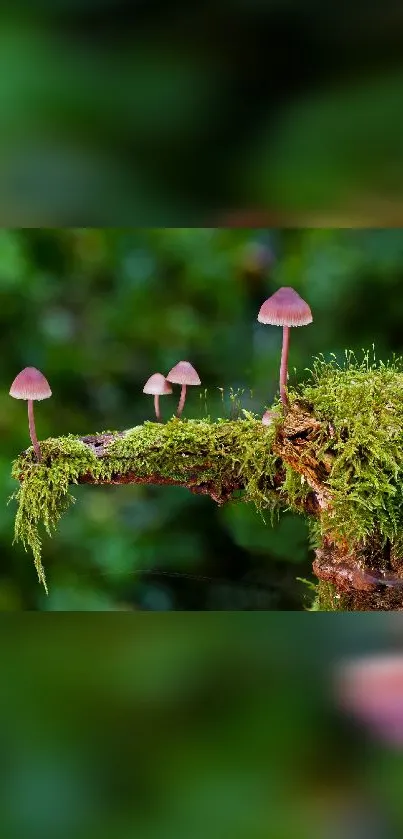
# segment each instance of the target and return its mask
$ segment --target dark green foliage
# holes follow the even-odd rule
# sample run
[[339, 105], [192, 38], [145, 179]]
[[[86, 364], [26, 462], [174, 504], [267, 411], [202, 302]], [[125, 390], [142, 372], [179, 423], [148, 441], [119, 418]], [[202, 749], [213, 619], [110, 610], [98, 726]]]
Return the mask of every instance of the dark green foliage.
[[[0, 636], [2, 707], [0, 730], [4, 766], [3, 799], [0, 811], [0, 835], [8, 839], [27, 837], [61, 839], [190, 839], [272, 839], [321, 839], [328, 834], [342, 837], [374, 834], [374, 811], [395, 813], [394, 831], [380, 830], [379, 837], [400, 836], [403, 829], [401, 798], [401, 749], [389, 749], [362, 727], [343, 717], [335, 690], [336, 673], [341, 664], [357, 657], [395, 652], [401, 620], [390, 615], [314, 615], [282, 613], [257, 615], [149, 615], [145, 614], [89, 615], [22, 615], [10, 621]], [[386, 679], [385, 695], [396, 688]]]
[[401, 99], [403, 87], [401, 57], [402, 23], [392, 0], [384, 0], [381, 7], [370, 6], [364, 31], [361, 4], [352, 4], [344, 18], [336, 1], [320, 2], [230, 0], [225, 5], [177, 3], [172, 11], [165, 3], [100, 0], [33, 0], [28, 4], [18, 0], [5, 14], [2, 77], [5, 81], [0, 146], [4, 172], [3, 216], [9, 224], [44, 225], [108, 225], [135, 219], [138, 225], [211, 225], [235, 208], [268, 207], [270, 218], [292, 224], [296, 217], [309, 226], [313, 213], [322, 225], [329, 217], [346, 225], [357, 219], [364, 224], [384, 217], [401, 220], [401, 189], [403, 180]]

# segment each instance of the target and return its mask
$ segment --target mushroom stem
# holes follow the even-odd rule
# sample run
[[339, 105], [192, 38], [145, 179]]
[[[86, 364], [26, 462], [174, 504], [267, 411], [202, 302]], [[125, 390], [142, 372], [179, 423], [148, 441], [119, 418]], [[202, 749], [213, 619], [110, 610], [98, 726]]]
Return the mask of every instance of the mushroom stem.
[[186, 384], [183, 384], [181, 388], [181, 394], [178, 406], [177, 413], [177, 417], [180, 417], [182, 413], [184, 407], [186, 396], [186, 392], [187, 388]]
[[282, 404], [286, 408], [290, 407], [287, 393], [287, 383], [288, 363], [289, 343], [290, 327], [286, 326], [283, 326], [283, 337], [280, 372], [280, 396]]
[[36, 454], [37, 460], [40, 462], [42, 459], [41, 451], [39, 445], [36, 433], [34, 418], [34, 411], [33, 400], [28, 400], [28, 411], [29, 429], [31, 441]]
[[156, 417], [158, 422], [161, 422], [161, 418], [159, 404], [159, 394], [155, 394], [154, 397], [154, 405]]

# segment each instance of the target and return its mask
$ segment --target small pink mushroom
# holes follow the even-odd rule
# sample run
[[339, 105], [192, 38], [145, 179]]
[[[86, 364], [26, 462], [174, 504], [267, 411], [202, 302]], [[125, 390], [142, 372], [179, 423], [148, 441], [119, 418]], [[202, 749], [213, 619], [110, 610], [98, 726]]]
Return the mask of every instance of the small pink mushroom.
[[280, 372], [280, 397], [285, 408], [289, 407], [289, 402], [286, 389], [288, 368], [289, 337], [290, 327], [309, 325], [313, 320], [310, 307], [298, 294], [295, 290], [289, 287], [284, 287], [279, 289], [262, 304], [258, 316], [258, 321], [264, 324], [283, 326], [283, 339]]
[[163, 375], [159, 373], [155, 373], [147, 381], [143, 389], [143, 393], [154, 395], [154, 405], [156, 417], [158, 422], [161, 422], [161, 418], [159, 404], [159, 397], [162, 395], [168, 395], [172, 393], [172, 388], [170, 384]]
[[262, 418], [262, 424], [266, 426], [267, 426], [271, 425], [276, 417], [276, 414], [272, 411], [267, 410], [263, 415]]
[[362, 723], [366, 725], [373, 735], [384, 742], [401, 749], [403, 745], [403, 656], [398, 653], [385, 653], [360, 658], [346, 663], [338, 667], [335, 682], [336, 697], [341, 708]]
[[175, 384], [181, 384], [181, 394], [177, 411], [177, 417], [181, 416], [185, 403], [187, 386], [193, 386], [200, 385], [201, 381], [196, 370], [194, 368], [188, 361], [181, 361], [172, 368], [166, 377], [167, 380]]
[[34, 418], [34, 414], [33, 401], [46, 399], [52, 395], [52, 393], [48, 382], [44, 375], [37, 369], [32, 367], [25, 368], [17, 375], [12, 384], [9, 393], [14, 398], [27, 400], [28, 404], [28, 413], [30, 437], [36, 454], [37, 460], [41, 461], [42, 457], [36, 433]]

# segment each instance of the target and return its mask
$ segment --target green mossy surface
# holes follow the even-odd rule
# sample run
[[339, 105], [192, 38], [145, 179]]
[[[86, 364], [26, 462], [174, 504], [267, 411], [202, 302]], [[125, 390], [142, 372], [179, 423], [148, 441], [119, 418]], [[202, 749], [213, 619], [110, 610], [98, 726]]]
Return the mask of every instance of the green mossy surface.
[[332, 496], [331, 508], [312, 524], [317, 539], [328, 532], [352, 544], [366, 541], [371, 534], [378, 532], [384, 540], [389, 539], [399, 552], [403, 541], [403, 370], [401, 358], [385, 364], [372, 359], [365, 353], [362, 361], [357, 361], [353, 353], [346, 353], [345, 363], [341, 367], [334, 358], [329, 362], [322, 357], [315, 361], [311, 379], [301, 390], [302, 397], [312, 404], [315, 417], [329, 424], [331, 436], [317, 452], [318, 459], [324, 456], [332, 456], [332, 468], [327, 484]]
[[[107, 456], [100, 458], [74, 435], [40, 442], [44, 462], [37, 463], [30, 448], [13, 463], [13, 477], [23, 479], [14, 496], [18, 503], [14, 537], [32, 550], [39, 579], [46, 586], [41, 559], [41, 524], [49, 535], [53, 533], [62, 514], [74, 499], [70, 492], [71, 487], [83, 473], [91, 473], [95, 479], [110, 479], [114, 473], [125, 474], [133, 471], [141, 479], [154, 474], [188, 484], [190, 474], [200, 483], [211, 482], [219, 489], [239, 481], [244, 486], [245, 500], [273, 514], [286, 506], [290, 509], [299, 510], [310, 488], [293, 469], [285, 463], [285, 480], [280, 493], [274, 488], [273, 479], [279, 465], [279, 459], [271, 450], [280, 417], [271, 427], [262, 426], [261, 418], [243, 410], [242, 418], [235, 420], [179, 420], [174, 418], [164, 425], [148, 422], [132, 429], [108, 446]], [[360, 362], [349, 352], [342, 366], [335, 360], [316, 359], [309, 381], [290, 394], [290, 398], [304, 401], [328, 430], [314, 443], [317, 460], [331, 459], [332, 467], [326, 483], [332, 495], [331, 509], [311, 521], [312, 543], [319, 543], [325, 532], [353, 543], [364, 542], [375, 531], [400, 549], [403, 538], [403, 371], [401, 359], [385, 364], [369, 359], [368, 352]], [[334, 610], [333, 596], [322, 598], [321, 610]]]
[[272, 485], [276, 459], [271, 450], [275, 429], [263, 426], [260, 419], [245, 411], [243, 418], [235, 421], [181, 420], [174, 418], [164, 425], [150, 422], [132, 429], [108, 446], [107, 455], [101, 458], [74, 435], [41, 441], [42, 463], [36, 462], [31, 448], [13, 463], [13, 478], [24, 477], [14, 496], [19, 504], [15, 524], [15, 540], [20, 541], [32, 550], [39, 579], [46, 587], [45, 576], [41, 561], [41, 523], [50, 536], [55, 529], [60, 517], [74, 499], [70, 492], [70, 486], [78, 481], [80, 475], [91, 473], [95, 479], [110, 479], [115, 472], [122, 475], [132, 472], [141, 478], [155, 474], [176, 481], [186, 483], [194, 479], [199, 483], [213, 482], [219, 493], [221, 486], [228, 486], [237, 481], [243, 483], [247, 499], [273, 512], [278, 505], [278, 495]]
[[309, 611], [315, 612], [318, 611], [324, 612], [343, 611], [347, 611], [347, 598], [343, 595], [337, 592], [334, 586], [332, 586], [329, 582], [320, 580], [316, 588], [316, 594], [312, 606]]

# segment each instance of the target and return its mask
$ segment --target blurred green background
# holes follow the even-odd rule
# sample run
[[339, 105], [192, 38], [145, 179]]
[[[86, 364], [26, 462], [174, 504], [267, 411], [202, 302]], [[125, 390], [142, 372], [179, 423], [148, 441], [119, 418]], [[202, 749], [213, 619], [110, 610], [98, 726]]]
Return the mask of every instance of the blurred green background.
[[[5, 504], [16, 486], [10, 476], [11, 461], [29, 445], [26, 404], [7, 395], [13, 378], [25, 365], [40, 367], [50, 382], [54, 397], [36, 405], [38, 439], [70, 433], [82, 435], [108, 429], [126, 429], [153, 417], [153, 400], [141, 394], [145, 380], [155, 371], [166, 373], [180, 358], [189, 359], [199, 371], [203, 386], [189, 389], [185, 416], [237, 417], [241, 406], [261, 414], [277, 393], [281, 329], [259, 325], [257, 315], [261, 302], [281, 285], [293, 285], [311, 306], [315, 322], [307, 328], [292, 330], [290, 350], [290, 374], [293, 384], [306, 375], [314, 354], [335, 352], [342, 360], [344, 348], [375, 347], [380, 358], [403, 351], [403, 230], [176, 229], [49, 229], [0, 231], [0, 429], [0, 474], [2, 503], [0, 509], [0, 610], [38, 609], [43, 610], [299, 610], [309, 605], [310, 591], [297, 577], [312, 579], [307, 527], [303, 519], [285, 512], [274, 530], [251, 507], [238, 502], [219, 508], [211, 500], [174, 487], [74, 487], [77, 503], [67, 511], [53, 540], [44, 537], [43, 558], [51, 594], [47, 598], [37, 581], [31, 556], [12, 544], [15, 503]], [[174, 396], [160, 400], [164, 417], [174, 414], [176, 403]]]
[[367, 653], [402, 651], [402, 621], [399, 615], [367, 614], [353, 615], [238, 615], [120, 615], [112, 617], [75, 615], [3, 617], [0, 638], [1, 671], [0, 716], [1, 769], [0, 776], [0, 834], [7, 839], [179, 839], [308, 839], [386, 839], [400, 835], [403, 827], [401, 748], [387, 748], [362, 725], [353, 724], [338, 708], [333, 687], [336, 666]]
[[109, 0], [18, 0], [3, 4], [0, 13], [0, 211], [4, 225], [14, 226], [216, 224], [216, 215], [247, 207], [265, 207], [276, 222], [309, 224], [310, 215], [323, 220], [330, 215], [369, 224], [402, 220], [403, 158], [402, 61], [403, 14], [395, 0], [351, 2], [345, 11], [336, 0], [266, 0], [208, 0], [202, 4]]

